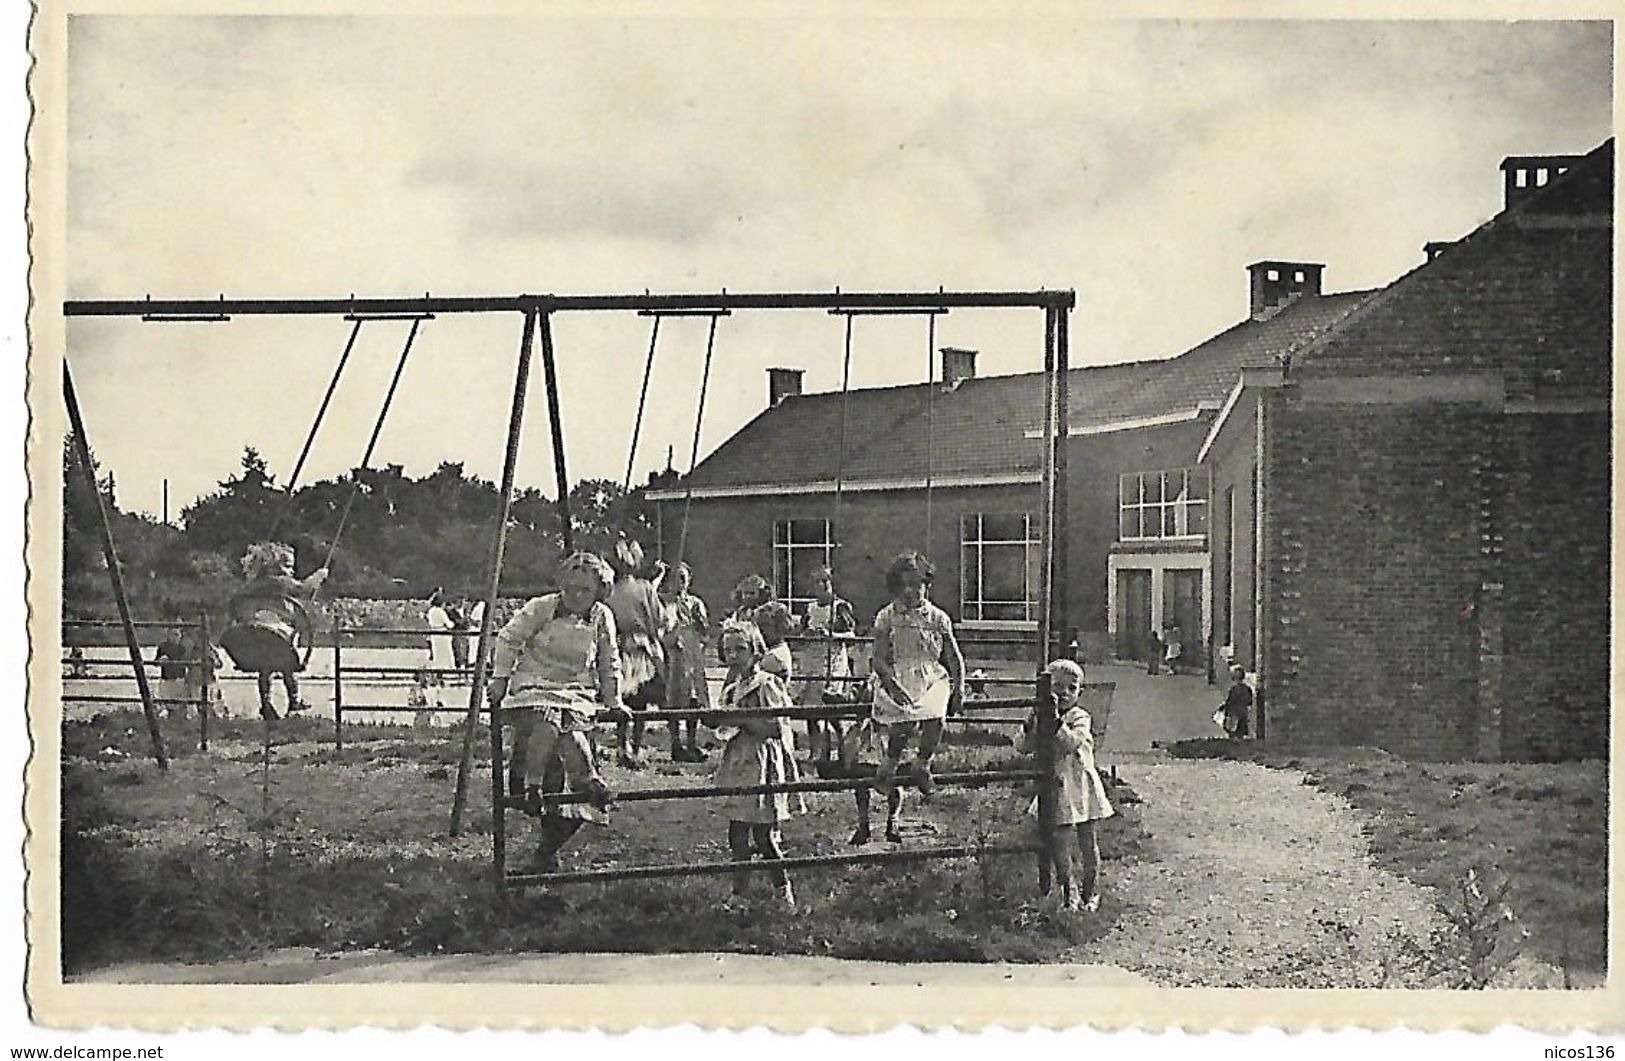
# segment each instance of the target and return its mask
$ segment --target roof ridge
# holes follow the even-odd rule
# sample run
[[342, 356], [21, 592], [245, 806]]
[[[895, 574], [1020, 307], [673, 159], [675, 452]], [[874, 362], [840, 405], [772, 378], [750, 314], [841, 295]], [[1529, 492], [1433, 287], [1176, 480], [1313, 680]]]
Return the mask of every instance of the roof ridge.
[[[1392, 301], [1400, 289], [1409, 290], [1409, 282], [1424, 271], [1444, 260], [1446, 265], [1462, 260], [1459, 253], [1441, 253], [1414, 266], [1332, 323], [1325, 331], [1297, 350], [1311, 358], [1367, 315]], [[1582, 156], [1582, 160], [1540, 189], [1519, 202], [1508, 205], [1465, 235], [1452, 242], [1451, 249], [1468, 246], [1475, 240], [1482, 241], [1485, 236], [1508, 227], [1505, 223], [1510, 218], [1513, 224], [1534, 204], [1547, 197], [1553, 189], [1569, 182], [1607, 148], [1613, 144], [1613, 136]]]

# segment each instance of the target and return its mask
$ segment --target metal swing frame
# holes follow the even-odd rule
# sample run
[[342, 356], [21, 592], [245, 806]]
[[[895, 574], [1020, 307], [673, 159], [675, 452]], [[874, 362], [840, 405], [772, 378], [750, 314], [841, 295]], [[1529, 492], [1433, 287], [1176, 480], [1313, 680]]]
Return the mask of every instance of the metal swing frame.
[[[506, 442], [499, 505], [490, 544], [490, 572], [479, 631], [451, 823], [453, 836], [461, 830], [473, 760], [473, 741], [484, 702], [492, 652], [494, 615], [504, 557], [534, 345], [541, 347], [564, 549], [574, 548], [552, 319], [555, 313], [632, 311], [656, 317], [682, 314], [711, 316], [713, 340], [717, 318], [736, 310], [820, 310], [850, 314], [935, 314], [954, 309], [1036, 309], [1044, 311], [1044, 400], [1041, 501], [1040, 643], [1044, 660], [1050, 657], [1065, 630], [1067, 554], [1064, 532], [1067, 508], [1066, 439], [1068, 432], [1068, 320], [1076, 299], [1072, 290], [928, 292], [847, 292], [835, 291], [697, 294], [539, 295], [397, 298], [263, 299], [70, 300], [63, 303], [64, 317], [134, 317], [147, 321], [228, 321], [237, 316], [336, 316], [359, 323], [371, 319], [421, 319], [440, 314], [518, 313], [523, 320]], [[1036, 846], [956, 847], [749, 862], [750, 870], [1035, 852], [1040, 855], [1041, 879], [1047, 879], [1054, 808], [1054, 781], [1047, 771], [941, 777], [942, 782], [985, 783], [994, 780], [1039, 780], [1040, 843]], [[504, 789], [501, 719], [494, 713], [491, 721], [493, 876], [496, 886], [718, 873], [742, 868], [729, 862], [529, 876], [507, 874], [505, 813], [512, 805]], [[108, 523], [101, 527], [108, 566], [132, 658], [140, 657]], [[1050, 746], [1057, 721], [1047, 682], [1040, 676], [1038, 691], [1040, 762]], [[752, 791], [815, 791], [851, 789], [864, 781], [803, 781], [791, 785], [745, 786]], [[731, 794], [733, 789], [623, 794], [620, 798], [689, 798]], [[83, 447], [88, 444], [64, 357], [64, 379], [75, 435]], [[164, 761], [149, 688], [141, 681], [141, 697], [162, 765]], [[796, 711], [799, 717], [840, 715], [841, 708]], [[679, 718], [686, 712], [669, 710], [644, 717]]]

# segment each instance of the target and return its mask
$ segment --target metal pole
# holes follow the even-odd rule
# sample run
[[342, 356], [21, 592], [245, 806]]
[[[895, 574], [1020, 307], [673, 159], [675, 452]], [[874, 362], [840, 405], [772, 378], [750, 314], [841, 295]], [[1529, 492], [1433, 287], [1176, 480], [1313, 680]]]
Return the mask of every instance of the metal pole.
[[168, 771], [169, 758], [157, 715], [141, 649], [133, 623], [106, 506], [95, 479], [91, 454], [68, 363], [64, 358], [63, 365], [64, 394], [80, 466], [97, 506], [102, 548], [117, 606], [121, 625], [132, 663], [156, 761], [161, 771]]
[[335, 744], [337, 750], [342, 751], [343, 737], [342, 635], [343, 631], [339, 618], [335, 613], [332, 626], [333, 648], [333, 693]]
[[1069, 595], [1069, 544], [1068, 531], [1069, 489], [1068, 466], [1069, 430], [1069, 371], [1068, 310], [1062, 306], [1049, 311], [1055, 320], [1055, 451], [1052, 463], [1053, 469], [1052, 506], [1055, 541], [1051, 565], [1052, 623], [1059, 622], [1058, 629], [1052, 625], [1052, 633], [1058, 633], [1063, 649], [1070, 628]]
[[647, 396], [657, 345], [661, 316], [657, 314], [653, 318], [649, 346], [628, 458], [623, 488], [630, 492], [641, 426], [645, 410]]
[[353, 327], [318, 410], [306, 440], [297, 459], [285, 489], [291, 495], [297, 483], [319, 428], [322, 423], [343, 371], [361, 330], [364, 321], [359, 319], [354, 322]]
[[[491, 563], [475, 654], [468, 707], [450, 830], [454, 836], [460, 834], [469, 778], [473, 764], [473, 746], [488, 673], [496, 605], [504, 556], [534, 342], [539, 316], [546, 336], [546, 316], [535, 313], [525, 314], [513, 392], [496, 526], [491, 543]], [[498, 882], [502, 880], [505, 863], [505, 843], [503, 747], [500, 711], [492, 708], [490, 717], [493, 871]]]
[[677, 561], [682, 562], [686, 554], [686, 543], [688, 535], [693, 491], [692, 477], [697, 464], [697, 456], [701, 438], [702, 427], [718, 317], [713, 315], [710, 320], [706, 351], [703, 367], [691, 452], [691, 458], [685, 491], [682, 526], [680, 531]]
[[[560, 518], [563, 549], [567, 555], [574, 551], [573, 526], [569, 497], [570, 489], [565, 454], [557, 374], [549, 313], [541, 312], [533, 315], [537, 319], [546, 385], [558, 495], [557, 505]], [[528, 366], [529, 354], [523, 355]], [[529, 350], [528, 338], [523, 348]]]
[[1047, 894], [1052, 885], [1056, 840], [1055, 831], [1057, 784], [1055, 746], [1058, 727], [1058, 716], [1049, 675], [1045, 673], [1039, 676], [1035, 727], [1038, 780], [1039, 842], [1040, 855], [1039, 878], [1040, 894]]
[[162, 509], [163, 515], [162, 522], [165, 527], [170, 526], [169, 503], [169, 481], [167, 477], [162, 480]]
[[207, 610], [201, 610], [199, 614], [198, 641], [198, 664], [200, 671], [200, 751], [208, 751], [212, 708], [212, 691], [214, 686], [212, 661], [213, 643]]
[[1055, 482], [1055, 463], [1056, 334], [1054, 313], [1046, 310], [1044, 344], [1044, 421], [1042, 430], [1043, 444], [1041, 463], [1040, 516], [1041, 550], [1039, 639], [1037, 667], [1041, 670], [1048, 663], [1053, 637], [1054, 609], [1054, 561], [1056, 553]]

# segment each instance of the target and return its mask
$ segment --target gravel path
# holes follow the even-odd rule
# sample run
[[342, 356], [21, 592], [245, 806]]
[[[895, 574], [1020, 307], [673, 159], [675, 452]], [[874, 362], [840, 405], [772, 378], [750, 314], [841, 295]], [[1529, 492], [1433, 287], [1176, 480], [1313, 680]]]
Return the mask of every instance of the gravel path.
[[1238, 762], [1206, 760], [1124, 766], [1124, 776], [1144, 799], [1143, 821], [1152, 838], [1143, 859], [1106, 862], [1102, 886], [1104, 903], [1119, 905], [1116, 923], [1104, 938], [1080, 950], [1079, 958], [1135, 970], [1166, 986], [1325, 987], [1383, 986], [1384, 959], [1393, 953], [1395, 931], [1425, 941], [1436, 916], [1432, 891], [1377, 868], [1369, 857], [1359, 815], [1344, 801], [1302, 783], [1303, 774]]

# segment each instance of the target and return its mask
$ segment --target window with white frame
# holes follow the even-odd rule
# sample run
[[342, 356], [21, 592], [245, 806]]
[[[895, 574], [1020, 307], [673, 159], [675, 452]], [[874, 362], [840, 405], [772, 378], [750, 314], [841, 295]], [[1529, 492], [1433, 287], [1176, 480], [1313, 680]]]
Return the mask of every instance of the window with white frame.
[[804, 605], [815, 599], [813, 575], [819, 568], [832, 565], [835, 542], [831, 522], [825, 519], [775, 520], [773, 532], [773, 585], [776, 596], [794, 609], [796, 605]]
[[961, 519], [961, 620], [966, 621], [1000, 621], [1033, 622], [1038, 614], [1038, 595], [1042, 557], [1037, 521], [1028, 513], [963, 515]]
[[1190, 537], [1207, 534], [1209, 513], [1209, 482], [1207, 468], [1195, 468], [1124, 474], [1120, 476], [1120, 540], [1127, 541]]

